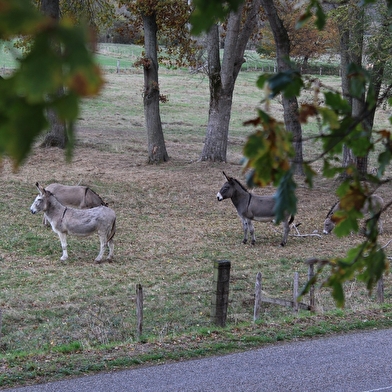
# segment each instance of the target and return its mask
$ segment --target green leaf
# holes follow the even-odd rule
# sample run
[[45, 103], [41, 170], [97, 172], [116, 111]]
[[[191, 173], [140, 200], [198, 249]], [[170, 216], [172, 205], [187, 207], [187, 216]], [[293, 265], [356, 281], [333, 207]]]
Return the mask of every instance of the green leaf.
[[347, 145], [353, 152], [355, 156], [359, 157], [363, 157], [367, 155], [372, 151], [374, 146], [368, 131], [363, 130], [362, 125], [358, 125], [350, 134], [345, 140]]
[[53, 102], [51, 106], [57, 113], [60, 119], [65, 120], [71, 121], [72, 120], [76, 120], [79, 112], [79, 107], [78, 105], [79, 99], [77, 95], [73, 93], [69, 93], [71, 94], [58, 96]]
[[323, 163], [323, 167], [322, 172], [324, 177], [325, 176], [327, 178], [332, 178], [336, 176], [334, 175], [340, 174], [344, 169], [340, 166], [333, 166], [328, 159], [324, 159]]
[[259, 89], [263, 89], [265, 85], [271, 77], [271, 75], [269, 74], [263, 74], [259, 76], [257, 80], [256, 85]]
[[22, 163], [30, 150], [32, 144], [38, 134], [48, 125], [44, 113], [44, 104], [32, 105], [22, 98], [14, 98], [9, 104], [6, 115], [4, 112], [0, 115], [0, 150], [13, 158], [16, 165]]
[[342, 282], [338, 280], [333, 280], [327, 285], [332, 288], [332, 296], [335, 301], [336, 305], [341, 308], [343, 308], [345, 303], [345, 298], [343, 289]]
[[358, 233], [359, 228], [357, 219], [362, 218], [363, 215], [357, 211], [353, 210], [349, 212], [340, 212], [342, 211], [335, 212], [334, 217], [341, 219], [337, 224], [334, 229], [334, 233], [339, 237], [347, 236], [353, 231]]
[[301, 17], [296, 26], [297, 28], [301, 28], [308, 20], [310, 20], [313, 14], [314, 13], [316, 17], [315, 24], [318, 29], [321, 30], [324, 28], [326, 21], [326, 16], [323, 10], [322, 6], [319, 1], [315, 0], [308, 1], [308, 5], [305, 12]]
[[282, 178], [279, 184], [277, 191], [275, 195], [275, 208], [274, 212], [275, 216], [275, 220], [277, 224], [283, 221], [287, 215], [295, 215], [297, 211], [297, 198], [295, 192], [296, 188], [296, 184], [293, 178], [293, 174], [292, 170], [288, 170]]
[[17, 35], [24, 35], [34, 33], [36, 30], [38, 23], [42, 23], [43, 17], [33, 5], [33, 2], [24, 0], [11, 0], [13, 1], [3, 2], [0, 14], [0, 37], [3, 39], [7, 39]]
[[290, 98], [299, 95], [301, 89], [304, 85], [302, 79], [300, 75], [297, 71], [293, 70], [289, 70], [287, 71], [278, 73], [273, 76], [269, 78], [268, 83], [271, 90], [271, 96], [272, 98], [281, 93], [283, 93], [285, 97]]
[[328, 126], [329, 129], [339, 129], [340, 127], [340, 123], [338, 114], [333, 110], [328, 108], [324, 108], [320, 107], [318, 110], [321, 115], [323, 120], [323, 124]]
[[366, 283], [368, 291], [371, 291], [378, 280], [382, 277], [383, 273], [387, 266], [386, 257], [385, 253], [384, 253], [383, 249], [379, 249], [374, 245], [371, 250], [364, 260], [367, 266], [361, 274], [359, 274], [358, 279]]
[[337, 113], [344, 114], [350, 114], [351, 112], [351, 106], [347, 100], [342, 97], [339, 93], [327, 92], [325, 94], [324, 92], [325, 102], [326, 106], [328, 106], [334, 111]]
[[390, 163], [392, 158], [392, 154], [391, 150], [388, 149], [383, 152], [379, 154], [378, 159], [379, 166], [378, 171], [380, 174], [381, 176], [385, 171], [386, 167], [389, 166]]
[[366, 86], [370, 79], [370, 74], [359, 65], [354, 63], [350, 63], [348, 67], [348, 74], [350, 82], [350, 92], [353, 97], [360, 99], [366, 91]]
[[243, 3], [243, 0], [193, 0], [194, 10], [191, 16], [190, 21], [192, 26], [191, 31], [193, 35], [199, 35], [203, 32], [208, 32], [212, 25], [219, 20], [223, 20], [231, 11], [235, 11], [238, 9], [239, 5]]
[[305, 180], [306, 182], [309, 186], [311, 189], [313, 186], [313, 176], [314, 178], [317, 174], [309, 164], [305, 163], [302, 165], [304, 172], [305, 176]]
[[[20, 164], [26, 157], [37, 135], [47, 127], [46, 114], [47, 109], [51, 107], [55, 109], [64, 122], [72, 122], [77, 118], [80, 96], [94, 95], [98, 92], [102, 84], [102, 77], [94, 61], [93, 55], [88, 48], [87, 28], [80, 26], [74, 26], [65, 20], [55, 23], [49, 18], [42, 15], [26, 0], [14, 0], [7, 2], [3, 1], [0, 14], [0, 38], [4, 39], [16, 36], [30, 36], [32, 44], [27, 53], [19, 62], [19, 67], [5, 79], [0, 77], [0, 153], [9, 155], [16, 165]], [[65, 95], [58, 98], [58, 92], [65, 87]], [[71, 141], [73, 134], [73, 129], [71, 125], [70, 131]]]

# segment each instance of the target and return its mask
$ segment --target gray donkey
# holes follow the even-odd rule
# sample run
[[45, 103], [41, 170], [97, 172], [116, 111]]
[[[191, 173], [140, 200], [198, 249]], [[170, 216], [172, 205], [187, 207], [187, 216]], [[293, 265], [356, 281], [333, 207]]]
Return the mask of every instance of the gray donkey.
[[45, 189], [53, 194], [58, 200], [62, 204], [66, 206], [71, 207], [83, 209], [96, 207], [101, 205], [108, 206], [108, 204], [95, 192], [89, 187], [80, 185], [74, 186], [65, 185], [57, 183], [53, 183], [48, 185], [47, 185]]
[[[255, 243], [254, 227], [252, 221], [253, 220], [267, 222], [273, 221], [275, 217], [275, 198], [273, 195], [267, 196], [262, 196], [254, 195], [247, 190], [239, 181], [231, 177], [228, 177], [223, 171], [223, 173], [227, 180], [220, 190], [217, 194], [218, 201], [230, 198], [237, 210], [237, 212], [242, 221], [244, 233], [243, 243], [247, 242], [248, 230], [252, 238], [252, 245], [256, 244]], [[287, 216], [283, 222], [284, 230], [281, 246], [286, 245], [291, 223], [293, 222], [294, 218], [293, 216]]]
[[[362, 214], [370, 214], [371, 217], [379, 213], [383, 209], [384, 205], [384, 201], [381, 196], [376, 194], [372, 194], [367, 198], [361, 211]], [[326, 234], [330, 234], [335, 226], [334, 222], [332, 217], [334, 213], [340, 209], [340, 202], [338, 201], [333, 205], [328, 213], [324, 222], [324, 226], [323, 233]], [[379, 229], [379, 233], [383, 233], [383, 227], [381, 219], [378, 220]]]
[[114, 211], [108, 207], [102, 206], [86, 209], [76, 209], [62, 205], [52, 193], [41, 186], [36, 182], [36, 186], [39, 192], [30, 209], [33, 214], [42, 211], [46, 214], [46, 217], [51, 225], [54, 232], [57, 233], [60, 239], [63, 253], [60, 260], [64, 261], [68, 258], [66, 238], [68, 234], [79, 236], [88, 236], [96, 232], [98, 233], [100, 240], [100, 251], [95, 260], [96, 263], [101, 263], [106, 245], [109, 249], [108, 261], [112, 261], [114, 250], [113, 238], [116, 230], [116, 216]]
[[[95, 192], [90, 188], [86, 186], [77, 185], [73, 186], [65, 185], [58, 183], [54, 183], [47, 185], [45, 189], [53, 194], [62, 205], [69, 207], [84, 209], [102, 206], [100, 205], [107, 206], [109, 205]], [[43, 222], [44, 225], [49, 225], [49, 224], [44, 213]]]

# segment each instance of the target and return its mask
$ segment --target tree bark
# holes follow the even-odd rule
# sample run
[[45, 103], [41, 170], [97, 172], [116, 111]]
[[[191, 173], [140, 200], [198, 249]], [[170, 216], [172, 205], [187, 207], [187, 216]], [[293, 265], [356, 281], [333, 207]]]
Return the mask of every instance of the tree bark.
[[145, 121], [148, 143], [148, 163], [160, 163], [168, 161], [169, 157], [166, 149], [161, 120], [159, 104], [160, 94], [158, 79], [158, 68], [157, 49], [158, 45], [157, 38], [157, 32], [156, 13], [147, 15], [143, 13], [143, 21], [145, 37], [145, 57], [143, 61], [144, 77], [144, 95], [143, 99], [144, 107]]
[[[267, 16], [271, 29], [273, 33], [276, 46], [277, 58], [278, 72], [284, 72], [292, 69], [290, 59], [290, 40], [286, 29], [282, 21], [279, 16], [273, 0], [261, 0], [261, 3]], [[302, 130], [298, 115], [299, 105], [296, 97], [288, 98], [282, 96], [282, 100], [284, 112], [284, 119], [286, 130], [292, 133], [293, 137], [293, 144], [295, 152], [295, 156], [292, 162], [294, 167], [295, 174], [304, 175], [302, 164], [303, 162], [302, 137]]]
[[[66, 124], [58, 118], [57, 114], [53, 110], [49, 109], [47, 112], [47, 117], [49, 124], [49, 130], [45, 136], [44, 140], [41, 145], [41, 147], [58, 147], [64, 149], [66, 146], [68, 140], [67, 135]], [[60, 13], [59, 0], [41, 0], [41, 12], [45, 15], [50, 17], [56, 21], [59, 21], [60, 17]], [[58, 92], [59, 97], [64, 94], [64, 90], [62, 88]], [[62, 49], [58, 48], [59, 52]]]
[[[349, 88], [348, 67], [351, 61], [350, 56], [350, 34], [349, 29], [346, 23], [338, 23], [338, 25], [340, 36], [340, 57], [341, 79], [342, 92], [343, 96], [347, 99], [352, 108], [352, 100], [350, 94]], [[354, 162], [354, 158], [351, 150], [345, 145], [343, 147], [343, 161], [342, 163], [343, 167], [347, 167]], [[347, 22], [346, 17], [343, 21]]]
[[244, 53], [249, 39], [257, 24], [257, 18], [260, 5], [260, 0], [254, 0], [246, 6], [246, 18], [242, 19], [243, 15], [244, 5], [240, 6], [238, 12], [230, 14], [227, 23], [227, 29], [224, 44], [224, 52], [221, 64], [219, 53], [219, 30], [218, 25], [214, 25], [208, 33], [207, 38], [208, 66], [208, 71], [210, 95], [209, 114], [205, 142], [200, 158], [201, 161], [217, 161], [226, 162], [227, 158], [227, 147], [233, 95], [236, 80], [244, 60]]
[[[354, 5], [348, 9], [350, 9], [350, 16], [353, 17], [353, 21], [350, 41], [353, 46], [353, 49], [351, 53], [351, 61], [357, 65], [362, 66], [363, 49], [364, 27], [364, 8]], [[352, 98], [352, 118], [360, 118], [367, 108], [365, 91], [361, 96]], [[367, 174], [368, 156], [362, 157], [355, 157], [355, 163], [358, 171], [361, 176], [365, 176]], [[366, 132], [368, 132], [370, 138], [371, 132], [366, 119], [362, 122], [362, 126]]]

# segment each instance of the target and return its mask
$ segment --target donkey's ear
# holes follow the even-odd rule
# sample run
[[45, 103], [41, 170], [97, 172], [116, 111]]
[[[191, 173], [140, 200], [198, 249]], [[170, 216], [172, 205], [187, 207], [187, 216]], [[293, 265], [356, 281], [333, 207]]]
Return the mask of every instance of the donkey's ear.
[[41, 195], [42, 194], [45, 192], [44, 186], [43, 188], [37, 181], [36, 184], [35, 184], [37, 188]]
[[227, 180], [228, 181], [230, 181], [231, 177], [228, 177], [224, 171], [223, 170], [223, 174]]

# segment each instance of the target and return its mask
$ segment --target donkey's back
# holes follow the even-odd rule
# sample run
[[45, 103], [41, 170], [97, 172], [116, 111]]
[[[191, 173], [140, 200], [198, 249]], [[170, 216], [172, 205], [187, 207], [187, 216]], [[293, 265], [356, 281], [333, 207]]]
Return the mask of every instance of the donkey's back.
[[58, 183], [52, 183], [46, 187], [46, 190], [50, 192], [57, 198], [59, 202], [65, 206], [83, 209], [97, 207], [102, 205], [107, 206], [103, 199], [95, 192], [90, 188], [86, 186], [73, 186], [65, 185]]

